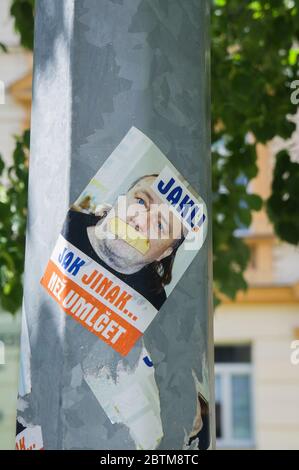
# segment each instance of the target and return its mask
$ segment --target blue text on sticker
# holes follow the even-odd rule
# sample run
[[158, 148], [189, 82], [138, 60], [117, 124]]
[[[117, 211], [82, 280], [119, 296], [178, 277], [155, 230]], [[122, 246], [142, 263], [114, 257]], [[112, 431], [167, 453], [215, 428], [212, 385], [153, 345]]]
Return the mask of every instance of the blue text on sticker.
[[174, 208], [176, 213], [182, 220], [185, 226], [190, 230], [200, 226], [204, 223], [206, 219], [204, 202], [199, 201], [189, 192], [185, 186], [173, 172], [167, 167], [165, 167], [153, 184], [153, 188], [160, 198]]
[[63, 252], [59, 254], [58, 261], [64, 270], [76, 277], [81, 267], [85, 266], [85, 261], [79, 257], [75, 257], [74, 253], [66, 248], [64, 248]]

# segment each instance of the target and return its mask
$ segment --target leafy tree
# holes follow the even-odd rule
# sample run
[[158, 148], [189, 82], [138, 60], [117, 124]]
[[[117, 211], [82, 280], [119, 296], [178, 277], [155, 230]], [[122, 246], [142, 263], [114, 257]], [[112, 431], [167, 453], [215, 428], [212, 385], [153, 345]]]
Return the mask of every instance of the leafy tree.
[[22, 136], [16, 138], [16, 147], [14, 151], [12, 165], [7, 168], [3, 160], [0, 155], [0, 176], [2, 180], [0, 184], [0, 296], [2, 308], [13, 313], [17, 311], [20, 306], [22, 299], [22, 280], [24, 261], [25, 235], [27, 208], [28, 174], [29, 136], [29, 131], [26, 131]]
[[[257, 1], [239, 0], [214, 0], [212, 16], [212, 114], [214, 225], [214, 276], [216, 287], [220, 291], [233, 298], [239, 289], [245, 288], [243, 273], [249, 259], [249, 252], [243, 241], [235, 236], [236, 229], [250, 226], [252, 211], [261, 209], [261, 201], [257, 196], [248, 194], [248, 184], [257, 175], [256, 156], [256, 142], [266, 143], [277, 135], [285, 139], [290, 138], [296, 126], [287, 117], [297, 111], [290, 99], [291, 93], [291, 83], [298, 77], [298, 58], [299, 50], [296, 45], [299, 39], [298, 0], [261, 0]], [[286, 153], [277, 157], [271, 196], [265, 203], [277, 234], [281, 239], [295, 244], [299, 243], [298, 190], [299, 186], [298, 171], [298, 163], [290, 163], [290, 156]]]
[[[211, 29], [212, 41], [212, 165], [213, 211], [214, 277], [216, 291], [233, 298], [240, 289], [247, 289], [243, 274], [249, 261], [249, 251], [242, 239], [236, 235], [236, 229], [250, 227], [253, 212], [261, 209], [264, 203], [278, 236], [289, 243], [299, 244], [299, 216], [298, 211], [299, 189], [299, 164], [290, 160], [287, 150], [278, 154], [274, 175], [271, 195], [268, 201], [262, 201], [259, 196], [249, 193], [249, 182], [257, 175], [256, 154], [256, 142], [266, 143], [277, 135], [285, 139], [291, 137], [295, 127], [287, 117], [297, 111], [290, 99], [292, 82], [298, 77], [299, 35], [299, 0], [213, 0]], [[8, 169], [9, 184], [0, 184], [0, 207], [1, 213], [0, 236], [0, 256], [1, 260], [0, 281], [0, 299], [4, 308], [13, 312], [19, 307], [21, 300], [21, 285], [24, 251], [24, 235], [26, 211], [28, 132], [22, 137], [17, 139], [13, 166]], [[34, 0], [12, 0], [11, 13], [24, 48], [33, 49]], [[3, 175], [4, 165], [1, 161], [0, 168]]]
[[35, 0], [11, 0], [11, 9], [10, 11], [13, 18], [16, 31], [20, 34], [20, 38], [22, 46], [27, 49], [31, 50], [33, 49], [34, 31], [34, 8]]

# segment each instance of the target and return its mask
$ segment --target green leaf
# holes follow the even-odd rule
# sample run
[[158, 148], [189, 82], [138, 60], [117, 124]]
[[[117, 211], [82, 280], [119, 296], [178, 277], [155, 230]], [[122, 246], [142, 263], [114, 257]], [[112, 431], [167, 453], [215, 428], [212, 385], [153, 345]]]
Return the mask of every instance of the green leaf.
[[252, 210], [256, 211], [260, 211], [262, 209], [263, 205], [263, 201], [261, 197], [256, 194], [247, 194], [245, 197], [246, 200], [251, 209]]
[[20, 34], [21, 45], [27, 49], [33, 50], [34, 34], [34, 6], [35, 4], [34, 0], [12, 0], [11, 8], [10, 11], [11, 15], [14, 19], [14, 23], [16, 31]]
[[0, 157], [0, 172], [4, 180], [2, 184], [0, 181], [0, 303], [3, 309], [12, 313], [16, 313], [21, 306], [22, 300], [22, 281], [24, 264], [27, 205], [28, 169], [28, 158], [29, 134], [27, 130], [22, 136], [16, 137], [16, 147], [13, 156], [13, 163], [8, 167]]
[[0, 156], [0, 176], [1, 176], [5, 167], [5, 164], [3, 159], [1, 155]]
[[5, 53], [9, 52], [8, 51], [7, 46], [1, 42], [0, 43], [0, 50], [1, 50]]
[[276, 232], [281, 239], [296, 246], [299, 242], [299, 163], [291, 161], [290, 154], [285, 150], [279, 153], [276, 157], [276, 163], [274, 171], [274, 175], [272, 185], [272, 193], [267, 202], [267, 211], [271, 221], [273, 222]]

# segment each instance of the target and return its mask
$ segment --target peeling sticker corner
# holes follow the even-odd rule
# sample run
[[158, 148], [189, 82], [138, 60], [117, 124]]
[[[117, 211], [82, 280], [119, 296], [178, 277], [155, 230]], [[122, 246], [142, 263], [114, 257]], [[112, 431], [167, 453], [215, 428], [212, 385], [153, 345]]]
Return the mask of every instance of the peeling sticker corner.
[[44, 448], [42, 435], [42, 431], [40, 426], [31, 426], [25, 427], [22, 423], [18, 417], [17, 424], [16, 449], [17, 450], [43, 450]]
[[163, 437], [163, 431], [160, 413], [160, 405], [159, 392], [155, 381], [154, 372], [154, 367], [145, 348], [143, 348], [137, 366], [134, 371], [129, 372], [122, 367], [118, 367], [116, 381], [112, 378], [111, 374], [105, 366], [97, 374], [86, 371], [84, 374], [84, 378], [107, 415], [112, 424], [123, 424], [128, 427], [130, 434], [136, 445], [136, 450], [153, 450], [157, 448]]

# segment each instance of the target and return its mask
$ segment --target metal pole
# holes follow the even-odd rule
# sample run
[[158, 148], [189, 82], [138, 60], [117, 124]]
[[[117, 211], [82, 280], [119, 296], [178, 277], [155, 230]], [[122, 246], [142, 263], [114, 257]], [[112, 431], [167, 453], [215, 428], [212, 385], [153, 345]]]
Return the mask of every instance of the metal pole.
[[[209, 74], [208, 1], [204, 0], [81, 0], [37, 0], [34, 79], [30, 168], [29, 211], [26, 254], [20, 385], [17, 422], [17, 448], [74, 449], [200, 449], [213, 447], [213, 376], [212, 372], [211, 245], [210, 209], [211, 199], [209, 116]], [[172, 209], [192, 198], [203, 203], [203, 217], [179, 219], [185, 237], [189, 229], [201, 233], [200, 249], [191, 254], [179, 247], [172, 268], [172, 281], [164, 279], [159, 294], [152, 295], [152, 280], [122, 268], [117, 269], [106, 260], [100, 265], [94, 264], [98, 254], [93, 227], [77, 239], [76, 220], [83, 221], [87, 217], [108, 220], [115, 195], [136, 192], [135, 176], [154, 198], [158, 195]], [[120, 289], [127, 285], [126, 294], [116, 300], [115, 290], [105, 297], [102, 290], [91, 293], [88, 278], [96, 268]], [[87, 310], [80, 311], [66, 307], [66, 299], [71, 299], [71, 287], [94, 301], [94, 313], [103, 308], [102, 316], [87, 317]], [[126, 253], [134, 253], [137, 260], [150, 259], [153, 243], [140, 236], [137, 243], [126, 237]], [[154, 266], [161, 280], [177, 245], [172, 244], [150, 264], [142, 265], [142, 274]], [[174, 175], [175, 192], [166, 192], [166, 175]], [[131, 311], [124, 309], [124, 297], [132, 292]], [[67, 258], [71, 246], [78, 260]], [[120, 238], [120, 229], [114, 219], [114, 228]]]

